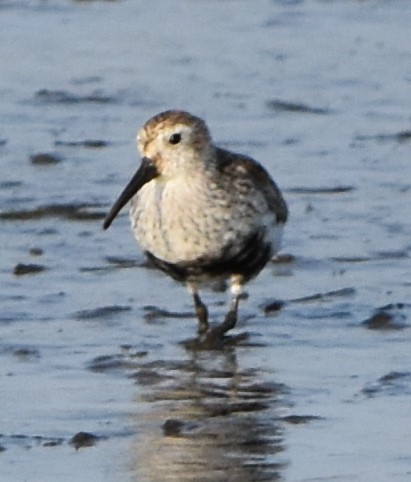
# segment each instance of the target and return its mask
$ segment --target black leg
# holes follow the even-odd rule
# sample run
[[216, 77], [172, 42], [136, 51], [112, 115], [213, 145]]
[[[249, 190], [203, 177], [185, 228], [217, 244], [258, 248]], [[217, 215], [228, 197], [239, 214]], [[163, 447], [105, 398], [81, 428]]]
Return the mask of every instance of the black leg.
[[208, 329], [208, 312], [207, 308], [200, 298], [199, 294], [196, 291], [193, 295], [196, 313], [198, 318], [199, 324], [199, 333], [201, 334], [205, 333]]
[[241, 296], [240, 292], [233, 295], [231, 303], [230, 308], [225, 317], [224, 322], [211, 330], [207, 333], [207, 337], [211, 339], [221, 338], [226, 333], [230, 330], [234, 328], [237, 321], [238, 315], [238, 309], [239, 301]]

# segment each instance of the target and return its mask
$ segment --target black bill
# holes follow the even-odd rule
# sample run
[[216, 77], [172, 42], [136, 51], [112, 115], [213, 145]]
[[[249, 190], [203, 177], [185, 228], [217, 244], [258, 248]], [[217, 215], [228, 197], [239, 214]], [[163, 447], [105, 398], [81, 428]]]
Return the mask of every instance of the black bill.
[[112, 222], [119, 212], [130, 199], [141, 189], [143, 185], [149, 182], [159, 175], [157, 168], [149, 158], [144, 157], [136, 173], [120, 195], [116, 202], [113, 205], [106, 217], [103, 224], [103, 228], [106, 229], [110, 226]]

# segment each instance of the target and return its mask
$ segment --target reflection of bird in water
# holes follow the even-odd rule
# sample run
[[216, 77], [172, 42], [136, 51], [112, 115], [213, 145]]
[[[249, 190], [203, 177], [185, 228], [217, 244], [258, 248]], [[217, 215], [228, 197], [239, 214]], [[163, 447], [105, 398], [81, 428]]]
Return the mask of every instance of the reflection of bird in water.
[[[237, 366], [236, 354], [232, 349], [216, 352], [192, 352], [192, 359], [180, 363], [166, 361], [147, 363], [134, 377], [141, 384], [140, 392], [145, 403], [143, 412], [139, 411], [136, 421], [138, 427], [133, 459], [135, 481], [154, 482], [174, 481], [179, 482], [254, 482], [279, 480], [285, 467], [282, 453], [284, 449], [281, 423], [278, 419], [277, 409], [284, 394], [284, 386], [264, 380], [264, 374], [254, 369], [240, 370]], [[151, 373], [153, 384], [149, 383]]]
[[[199, 324], [200, 333], [206, 333], [206, 338], [218, 338], [236, 325], [239, 300], [243, 285], [258, 274], [280, 246], [282, 230], [288, 215], [287, 207], [280, 191], [265, 169], [251, 158], [216, 147], [213, 143], [208, 129], [203, 120], [184, 111], [167, 111], [155, 116], [146, 123], [138, 135], [138, 146], [143, 158], [140, 167], [111, 209], [104, 222], [104, 229], [108, 228], [119, 211], [132, 198], [131, 218], [135, 236], [148, 257], [156, 267], [164, 271], [175, 279], [186, 284], [193, 297]], [[230, 279], [232, 295], [231, 305], [223, 323], [212, 330], [208, 327], [208, 312], [199, 295], [199, 286], [213, 279]]]

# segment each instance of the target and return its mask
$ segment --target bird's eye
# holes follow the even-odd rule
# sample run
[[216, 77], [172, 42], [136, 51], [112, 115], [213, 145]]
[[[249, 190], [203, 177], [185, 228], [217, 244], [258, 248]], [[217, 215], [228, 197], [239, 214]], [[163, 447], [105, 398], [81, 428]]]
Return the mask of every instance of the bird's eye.
[[170, 144], [174, 145], [178, 144], [181, 140], [181, 136], [182, 137], [180, 133], [175, 133], [170, 136], [169, 141]]

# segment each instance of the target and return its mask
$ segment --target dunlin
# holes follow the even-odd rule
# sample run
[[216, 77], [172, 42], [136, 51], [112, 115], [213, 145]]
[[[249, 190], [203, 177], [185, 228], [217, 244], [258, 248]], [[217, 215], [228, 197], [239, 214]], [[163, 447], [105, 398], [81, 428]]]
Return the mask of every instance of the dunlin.
[[[265, 169], [252, 158], [217, 147], [213, 142], [207, 126], [203, 120], [184, 111], [170, 110], [156, 115], [147, 122], [136, 137], [142, 160], [136, 173], [114, 204], [104, 221], [104, 229], [108, 228], [122, 207], [131, 199], [130, 217], [135, 237], [148, 258], [155, 266], [176, 280], [185, 284], [193, 297], [195, 309], [199, 322], [199, 333], [206, 337], [220, 337], [235, 326], [243, 285], [258, 274], [280, 247], [282, 230], [288, 215], [287, 206], [279, 189]], [[232, 299], [223, 323], [212, 329], [208, 325], [208, 311], [199, 294], [199, 287], [216, 279], [230, 279]]]

